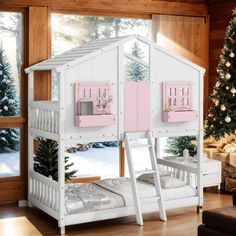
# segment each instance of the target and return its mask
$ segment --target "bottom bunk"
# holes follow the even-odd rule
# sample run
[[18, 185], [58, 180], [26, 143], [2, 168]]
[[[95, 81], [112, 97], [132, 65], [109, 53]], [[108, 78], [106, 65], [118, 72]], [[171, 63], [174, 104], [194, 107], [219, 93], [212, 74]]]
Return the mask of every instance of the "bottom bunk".
[[[130, 179], [123, 177], [112, 179], [106, 179], [94, 182], [95, 183], [81, 184], [75, 183], [65, 184], [65, 195], [64, 210], [63, 214], [59, 216], [59, 184], [55, 181], [31, 170], [30, 175], [30, 202], [34, 205], [47, 213], [59, 221], [60, 218], [63, 218], [63, 226], [60, 225], [63, 234], [64, 230], [64, 226], [69, 225], [108, 219], [131, 215], [135, 215]], [[162, 193], [164, 200], [165, 209], [170, 209], [188, 206], [195, 206], [199, 205], [199, 195], [196, 187], [188, 185], [182, 180], [175, 178], [166, 170], [164, 171], [160, 171], [162, 189]], [[155, 187], [152, 183], [154, 178], [148, 174], [137, 177], [138, 188], [142, 212], [144, 213], [158, 211], [158, 207]]]

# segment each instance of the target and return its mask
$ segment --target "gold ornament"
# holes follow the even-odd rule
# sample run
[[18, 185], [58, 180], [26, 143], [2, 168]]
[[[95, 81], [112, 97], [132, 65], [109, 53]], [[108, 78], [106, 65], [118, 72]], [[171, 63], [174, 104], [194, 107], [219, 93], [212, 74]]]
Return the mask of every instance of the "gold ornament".
[[230, 58], [234, 58], [235, 56], [235, 55], [231, 50], [231, 53], [229, 55]]
[[233, 86], [230, 91], [233, 95], [234, 94], [236, 93], [236, 90]]
[[232, 122], [231, 121], [231, 118], [228, 114], [225, 118], [225, 122], [228, 123]]
[[225, 79], [228, 80], [231, 78], [231, 74], [227, 72], [225, 76]]
[[220, 111], [225, 111], [226, 109], [225, 105], [222, 104], [220, 108], [222, 110]]
[[225, 65], [227, 66], [225, 67], [230, 67], [231, 65], [231, 64], [228, 60]]

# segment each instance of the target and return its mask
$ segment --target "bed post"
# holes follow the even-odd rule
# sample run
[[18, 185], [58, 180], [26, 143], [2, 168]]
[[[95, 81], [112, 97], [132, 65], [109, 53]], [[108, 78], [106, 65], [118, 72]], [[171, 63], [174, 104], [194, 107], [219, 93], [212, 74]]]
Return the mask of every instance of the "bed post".
[[202, 72], [200, 72], [199, 77], [199, 106], [199, 123], [198, 142], [198, 148], [197, 152], [198, 156], [198, 178], [197, 182], [198, 190], [199, 204], [198, 202], [197, 212], [199, 212], [203, 204], [203, 190], [202, 177], [203, 179], [202, 172], [202, 167], [203, 149], [203, 88], [204, 90], [203, 81], [203, 77], [204, 73]]
[[31, 192], [32, 192], [31, 186], [31, 182], [30, 173], [33, 169], [33, 137], [31, 133], [31, 122], [32, 124], [31, 118], [32, 120], [30, 105], [31, 101], [33, 101], [34, 97], [34, 71], [30, 71], [30, 72], [28, 75], [28, 206], [31, 207], [32, 207], [32, 205], [30, 201]]
[[64, 98], [65, 94], [64, 93], [64, 80], [65, 82], [64, 75], [64, 71], [62, 71], [58, 74], [59, 76], [58, 80], [59, 84], [59, 131], [58, 150], [58, 172], [59, 192], [59, 214], [58, 225], [60, 229], [60, 235], [65, 234], [65, 225], [64, 218], [65, 212], [64, 208], [65, 202], [64, 204], [65, 184], [65, 155], [64, 151], [65, 147], [64, 142], [64, 128], [65, 116], [64, 111], [65, 107]]

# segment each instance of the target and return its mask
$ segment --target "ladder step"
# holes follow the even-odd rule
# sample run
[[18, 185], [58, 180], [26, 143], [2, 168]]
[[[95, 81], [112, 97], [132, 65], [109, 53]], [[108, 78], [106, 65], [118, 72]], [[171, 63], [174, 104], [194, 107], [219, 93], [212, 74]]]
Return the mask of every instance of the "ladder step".
[[152, 174], [156, 173], [156, 170], [144, 170], [142, 171], [135, 171], [135, 174], [141, 174], [139, 175], [144, 174]]
[[130, 146], [133, 148], [148, 148], [152, 146], [149, 144], [131, 144]]

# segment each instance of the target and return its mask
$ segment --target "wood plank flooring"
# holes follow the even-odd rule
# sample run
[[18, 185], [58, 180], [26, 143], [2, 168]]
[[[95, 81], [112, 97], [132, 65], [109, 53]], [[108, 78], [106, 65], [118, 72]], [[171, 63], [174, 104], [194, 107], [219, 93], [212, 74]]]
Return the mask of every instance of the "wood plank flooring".
[[[66, 235], [71, 236], [113, 236], [117, 235], [122, 236], [192, 236], [197, 235], [197, 227], [201, 222], [201, 214], [196, 214], [196, 207], [189, 207], [172, 210], [168, 210], [167, 214], [168, 218], [168, 222], [163, 222], [159, 220], [159, 215], [155, 213], [144, 214], [144, 226], [139, 226], [135, 224], [135, 217], [133, 216], [116, 219], [71, 226], [66, 226]], [[4, 205], [0, 207], [0, 236], [40, 236], [42, 235], [47, 236], [58, 235], [58, 229], [56, 220], [55, 220], [36, 208], [19, 208], [14, 205]], [[204, 193], [204, 209], [210, 209], [232, 205], [231, 194]]]

